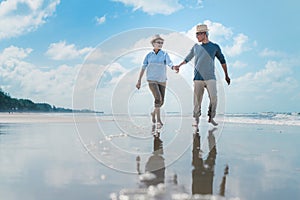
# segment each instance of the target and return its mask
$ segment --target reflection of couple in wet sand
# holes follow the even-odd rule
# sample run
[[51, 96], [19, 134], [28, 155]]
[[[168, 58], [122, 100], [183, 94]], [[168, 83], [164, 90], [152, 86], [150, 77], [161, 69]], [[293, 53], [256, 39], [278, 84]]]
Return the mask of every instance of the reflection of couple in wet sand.
[[[192, 164], [194, 168], [192, 171], [192, 194], [200, 194], [204, 195], [208, 194], [213, 195], [213, 182], [215, 167], [215, 163], [217, 152], [214, 133], [213, 132], [217, 129], [215, 128], [208, 131], [208, 140], [209, 152], [207, 157], [204, 161], [202, 153], [200, 138], [199, 132], [194, 134], [193, 145], [193, 149], [192, 151], [193, 155]], [[224, 196], [225, 194], [226, 174], [227, 176], [229, 168], [227, 165], [224, 170], [224, 174], [220, 186], [219, 195]]]
[[163, 125], [160, 115], [160, 107], [164, 104], [166, 84], [167, 77], [166, 74], [167, 66], [173, 70], [179, 72], [180, 67], [193, 59], [195, 60], [194, 67], [194, 106], [193, 115], [194, 121], [193, 126], [198, 127], [199, 122], [199, 118], [201, 114], [201, 104], [205, 88], [207, 90], [210, 101], [208, 111], [208, 122], [215, 126], [219, 125], [213, 120], [216, 115], [217, 99], [217, 87], [216, 80], [214, 59], [217, 58], [222, 66], [225, 76], [225, 80], [229, 86], [230, 82], [230, 79], [228, 75], [226, 61], [219, 45], [212, 42], [208, 39], [208, 27], [204, 24], [196, 26], [196, 37], [199, 43], [195, 44], [183, 61], [178, 65], [173, 65], [168, 53], [162, 49], [164, 39], [158, 35], [155, 35], [151, 42], [153, 50], [148, 53], [144, 59], [137, 83], [135, 88], [140, 89], [141, 85], [141, 80], [145, 72], [145, 70], [149, 87], [154, 98], [154, 109], [151, 113], [153, 123], [157, 123], [158, 128]]
[[[192, 195], [213, 195], [213, 183], [215, 171], [215, 167], [217, 151], [215, 138], [214, 133], [218, 128], [214, 128], [208, 131], [208, 142], [209, 152], [206, 159], [203, 158], [203, 152], [201, 149], [201, 143], [199, 131], [195, 133], [193, 138], [192, 159], [192, 164], [193, 168], [192, 173]], [[153, 135], [153, 150], [152, 154], [145, 165], [145, 173], [142, 173], [140, 169], [140, 156], [137, 157], [137, 171], [140, 176], [140, 181], [147, 187], [165, 183], [165, 163], [163, 155], [163, 143], [160, 138], [160, 134], [155, 134], [157, 135]], [[224, 173], [220, 185], [218, 195], [225, 196], [226, 177], [228, 173], [229, 169], [227, 164], [224, 169]], [[172, 182], [177, 186], [177, 175], [174, 175]]]
[[165, 164], [163, 156], [163, 143], [161, 139], [160, 138], [160, 134], [158, 133], [153, 135], [153, 151], [151, 156], [149, 157], [147, 162], [145, 166], [145, 172], [143, 175], [141, 172], [139, 163], [140, 159], [141, 158], [137, 157], [137, 170], [140, 175], [140, 180], [147, 186], [160, 184], [158, 183], [164, 183], [165, 175]]

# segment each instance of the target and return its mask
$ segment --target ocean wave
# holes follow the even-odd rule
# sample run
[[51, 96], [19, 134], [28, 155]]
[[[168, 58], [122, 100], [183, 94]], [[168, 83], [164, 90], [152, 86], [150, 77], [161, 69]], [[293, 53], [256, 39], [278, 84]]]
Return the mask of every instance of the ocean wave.
[[279, 113], [271, 112], [262, 112], [260, 113], [251, 113], [225, 114], [224, 117], [224, 122], [239, 123], [264, 124], [277, 125], [287, 125], [300, 126], [300, 113], [298, 112]]

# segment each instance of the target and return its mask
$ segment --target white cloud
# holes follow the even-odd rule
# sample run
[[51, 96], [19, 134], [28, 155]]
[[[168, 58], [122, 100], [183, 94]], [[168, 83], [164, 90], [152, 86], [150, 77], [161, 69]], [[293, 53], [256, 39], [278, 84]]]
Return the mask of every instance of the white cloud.
[[191, 9], [196, 9], [203, 8], [203, 0], [180, 0], [180, 2], [183, 6], [184, 4], [184, 7]]
[[103, 72], [102, 73], [101, 79], [99, 83], [101, 86], [110, 87], [115, 85], [116, 84], [117, 84], [124, 74], [126, 74], [129, 70], [123, 67], [120, 63], [115, 62], [105, 67]]
[[[272, 91], [276, 92], [289, 89], [295, 84], [293, 84], [292, 83], [290, 87], [286, 87], [293, 81], [291, 78], [292, 71], [290, 65], [284, 62], [282, 62], [268, 61], [264, 68], [256, 72], [250, 72], [240, 77], [234, 81], [239, 91], [250, 91], [248, 90], [256, 91], [258, 95], [258, 93], [263, 94], [268, 91]], [[272, 87], [275, 86], [276, 84], [276, 87]]]
[[247, 36], [243, 34], [239, 34], [234, 38], [234, 42], [232, 46], [226, 46], [224, 49], [227, 55], [232, 57], [235, 56], [239, 55], [244, 52], [249, 50], [249, 48], [244, 44], [247, 44], [248, 40], [248, 36]]
[[[21, 76], [25, 74], [31, 70], [31, 66], [27, 64], [27, 63], [23, 61], [32, 51], [33, 50], [29, 48], [27, 49], [23, 49], [13, 46], [11, 46], [7, 48], [3, 50], [3, 51], [0, 55], [0, 73], [3, 80], [11, 79], [12, 81], [14, 78], [14, 76]], [[16, 70], [16, 66], [20, 66], [22, 68], [17, 69]], [[27, 67], [22, 67], [25, 66]]]
[[[231, 39], [233, 35], [233, 31], [229, 28], [220, 23], [216, 22], [213, 22], [209, 20], [205, 20], [203, 23], [207, 25], [209, 30], [209, 38], [214, 41], [216, 41], [220, 43], [224, 41], [227, 41]], [[195, 30], [196, 30], [195, 26], [194, 29]], [[194, 34], [195, 36], [195, 31]]]
[[55, 11], [56, 7], [60, 2], [60, 0], [55, 0], [47, 1], [44, 4], [43, 1], [37, 0], [11, 0], [9, 1], [2, 1], [0, 4], [0, 40], [2, 39], [14, 37], [24, 34], [28, 32], [34, 31], [36, 28], [45, 23], [45, 21], [48, 17], [52, 16]]
[[92, 51], [93, 49], [94, 48], [89, 48], [77, 49], [75, 45], [73, 44], [67, 44], [66, 41], [61, 41], [59, 42], [50, 44], [46, 53], [47, 56], [54, 60], [68, 60], [75, 59], [81, 56], [86, 55]]
[[[299, 61], [297, 62], [290, 60], [283, 60], [279, 61], [268, 61], [265, 66], [261, 70], [254, 72], [250, 72], [238, 78], [232, 80], [232, 84], [228, 89], [227, 93], [229, 105], [236, 111], [241, 112], [249, 112], [250, 109], [254, 112], [267, 111], [271, 110], [274, 111], [283, 111], [287, 109], [291, 109], [291, 106], [288, 102], [298, 98], [295, 91], [299, 91], [299, 81], [293, 76], [294, 70], [293, 66], [299, 66]], [[282, 102], [287, 102], [283, 105]]]
[[271, 50], [267, 48], [265, 48], [260, 54], [260, 56], [265, 57], [282, 57], [286, 55], [282, 52]]
[[119, 74], [125, 73], [129, 70], [127, 70], [119, 63], [115, 62], [110, 65], [109, 66], [106, 71], [107, 72], [113, 75], [114, 74], [116, 73]]
[[274, 61], [270, 61], [266, 64], [265, 68], [255, 73], [255, 74], [253, 77], [254, 80], [258, 82], [258, 81], [266, 83], [279, 82], [285, 79], [286, 75], [288, 78], [291, 73], [291, 69], [283, 63], [279, 63]]
[[54, 70], [53, 68], [49, 71], [43, 71], [32, 63], [26, 61], [33, 49], [25, 49], [13, 46], [9, 46], [0, 53], [0, 83], [3, 90], [9, 92], [13, 97], [20, 98], [29, 98], [36, 102], [45, 102], [59, 106], [70, 107], [72, 102], [72, 95], [75, 78], [81, 65], [71, 66], [65, 65], [57, 66]]
[[5, 64], [2, 62], [9, 61], [11, 59], [19, 59], [26, 58], [32, 51], [32, 49], [28, 48], [24, 49], [20, 49], [20, 48], [13, 46], [11, 46], [3, 50], [2, 54], [0, 56], [1, 65]]
[[137, 10], [141, 9], [142, 11], [151, 15], [157, 14], [161, 14], [168, 15], [173, 13], [183, 8], [183, 7], [179, 2], [178, 0], [151, 0], [153, 1], [145, 0], [114, 0], [112, 1], [119, 2], [120, 2], [126, 5], [127, 6], [132, 6], [134, 7], [134, 11]]
[[240, 60], [236, 60], [235, 62], [230, 64], [230, 66], [234, 67], [235, 68], [243, 68], [247, 66], [249, 64], [239, 61]]
[[96, 21], [98, 25], [99, 23], [99, 25], [104, 23], [106, 20], [106, 15], [105, 15], [101, 17], [96, 17]]

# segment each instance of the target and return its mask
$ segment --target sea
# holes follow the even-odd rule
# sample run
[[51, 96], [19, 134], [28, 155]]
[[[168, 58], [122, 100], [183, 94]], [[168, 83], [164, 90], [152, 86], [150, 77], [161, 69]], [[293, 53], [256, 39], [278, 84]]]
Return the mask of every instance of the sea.
[[300, 126], [300, 112], [289, 112], [285, 113], [267, 112], [261, 112], [259, 113], [254, 113], [234, 114], [225, 114], [224, 116], [225, 122], [238, 123], [259, 124], [279, 125], [283, 125]]

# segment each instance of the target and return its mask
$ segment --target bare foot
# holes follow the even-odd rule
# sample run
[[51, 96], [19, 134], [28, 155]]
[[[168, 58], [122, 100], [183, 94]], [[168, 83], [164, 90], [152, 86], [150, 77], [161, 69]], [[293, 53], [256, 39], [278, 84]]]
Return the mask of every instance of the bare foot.
[[159, 129], [163, 127], [163, 123], [159, 120], [157, 123], [157, 128]]
[[208, 122], [215, 126], [219, 125], [217, 124], [219, 123], [215, 122], [213, 118], [209, 118]]

